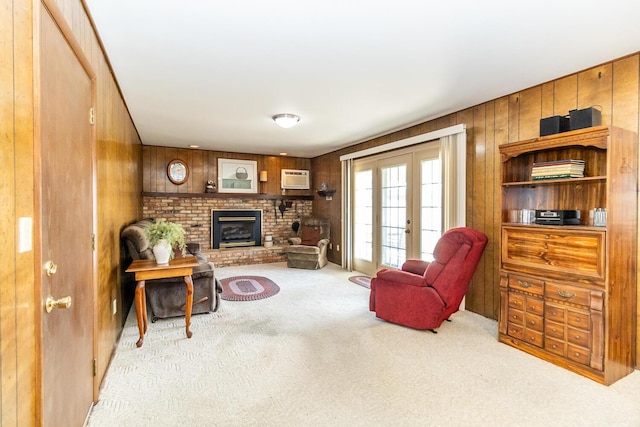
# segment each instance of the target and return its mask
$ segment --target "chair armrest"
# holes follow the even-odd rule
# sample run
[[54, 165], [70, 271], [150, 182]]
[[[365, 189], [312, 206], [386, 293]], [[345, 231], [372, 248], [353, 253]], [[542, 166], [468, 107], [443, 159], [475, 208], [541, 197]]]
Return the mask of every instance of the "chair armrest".
[[329, 242], [329, 239], [322, 239], [318, 241], [317, 245], [322, 251], [323, 247], [324, 247], [328, 246]]
[[409, 285], [419, 287], [424, 287], [428, 286], [425, 279], [420, 275], [415, 274], [399, 270], [383, 269], [377, 273], [375, 279], [381, 280], [388, 283], [392, 285]]
[[187, 252], [194, 255], [201, 252], [201, 243], [197, 242], [190, 242], [186, 244]]
[[426, 261], [414, 259], [412, 260], [407, 260], [402, 266], [401, 270], [422, 276], [423, 276], [427, 268], [431, 263]]
[[301, 243], [301, 238], [297, 237], [290, 237], [288, 240], [289, 244], [294, 245], [300, 245]]

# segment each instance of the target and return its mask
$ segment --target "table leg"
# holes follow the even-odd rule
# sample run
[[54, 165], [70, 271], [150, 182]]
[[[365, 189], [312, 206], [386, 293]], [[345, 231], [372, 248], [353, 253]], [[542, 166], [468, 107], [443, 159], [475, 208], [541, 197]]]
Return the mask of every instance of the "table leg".
[[146, 284], [142, 289], [142, 305], [144, 329], [144, 333], [146, 334], [148, 327], [148, 316], [147, 312], [146, 295]]
[[146, 281], [142, 280], [137, 282], [135, 293], [135, 299], [136, 313], [138, 325], [139, 333], [139, 339], [136, 344], [137, 348], [142, 346], [147, 326], [146, 309], [145, 282]]
[[186, 330], [186, 334], [187, 338], [192, 338], [192, 333], [190, 330], [190, 321], [192, 312], [193, 300], [193, 282], [191, 276], [184, 276], [184, 280], [186, 285], [186, 301], [185, 314]]

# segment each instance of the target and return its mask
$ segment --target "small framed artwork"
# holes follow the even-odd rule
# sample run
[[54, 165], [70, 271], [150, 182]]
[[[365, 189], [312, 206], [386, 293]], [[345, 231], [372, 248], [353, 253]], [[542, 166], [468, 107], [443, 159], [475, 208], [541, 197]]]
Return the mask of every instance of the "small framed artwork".
[[218, 191], [221, 193], [257, 193], [257, 161], [218, 158]]

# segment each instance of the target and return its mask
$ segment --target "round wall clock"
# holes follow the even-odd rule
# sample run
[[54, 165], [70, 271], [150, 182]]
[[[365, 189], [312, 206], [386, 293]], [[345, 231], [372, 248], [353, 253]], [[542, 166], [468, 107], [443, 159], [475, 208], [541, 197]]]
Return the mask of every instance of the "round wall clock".
[[170, 161], [167, 167], [167, 174], [170, 181], [175, 184], [178, 185], [184, 184], [187, 180], [189, 175], [189, 169], [187, 163], [184, 161], [179, 159], [175, 159]]

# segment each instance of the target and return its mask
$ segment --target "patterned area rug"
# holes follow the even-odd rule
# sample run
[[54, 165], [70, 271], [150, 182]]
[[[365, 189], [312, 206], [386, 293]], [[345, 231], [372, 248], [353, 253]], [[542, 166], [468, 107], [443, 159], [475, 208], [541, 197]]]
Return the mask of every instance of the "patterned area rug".
[[370, 284], [371, 278], [368, 276], [360, 275], [356, 275], [358, 276], [353, 276], [349, 277], [350, 281], [364, 287], [368, 289], [370, 289]]
[[266, 277], [256, 276], [235, 276], [224, 279], [219, 279], [223, 290], [220, 295], [222, 299], [232, 301], [249, 301], [267, 298], [278, 293], [280, 289], [275, 283]]

